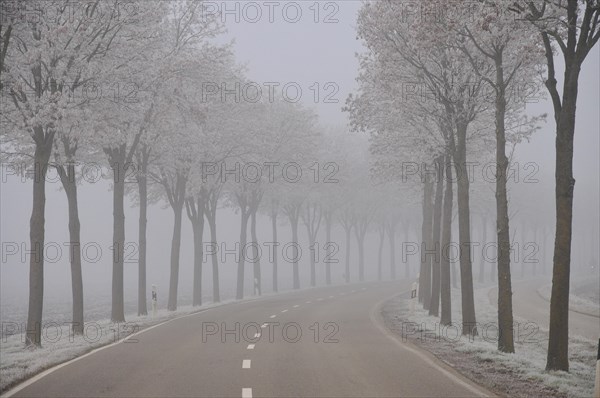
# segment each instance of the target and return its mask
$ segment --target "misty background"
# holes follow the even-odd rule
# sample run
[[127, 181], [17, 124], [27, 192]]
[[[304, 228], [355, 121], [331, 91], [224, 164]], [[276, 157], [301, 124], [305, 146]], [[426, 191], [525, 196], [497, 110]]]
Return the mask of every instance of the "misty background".
[[[331, 23], [314, 23], [311, 2], [301, 2], [303, 15], [297, 23], [288, 23], [276, 9], [272, 23], [263, 17], [256, 24], [242, 19], [237, 23], [233, 15], [224, 15], [228, 31], [217, 40], [225, 42], [235, 40], [234, 49], [237, 61], [246, 64], [248, 78], [262, 86], [264, 82], [297, 83], [303, 90], [301, 102], [315, 109], [324, 127], [346, 134], [353, 134], [368, 153], [368, 136], [349, 132], [347, 124], [348, 114], [341, 111], [348, 94], [355, 91], [358, 63], [355, 54], [364, 50], [357, 39], [354, 24], [361, 1], [335, 2], [338, 10], [331, 16], [339, 21]], [[574, 201], [573, 271], [581, 276], [597, 275], [598, 253], [600, 143], [598, 127], [600, 123], [600, 53], [597, 46], [588, 57], [581, 73], [575, 140], [574, 171], [576, 182]], [[554, 223], [554, 151], [555, 126], [546, 90], [540, 87], [539, 100], [528, 105], [528, 115], [548, 113], [546, 123], [530, 140], [517, 146], [513, 160], [522, 165], [530, 162], [539, 166], [534, 176], [539, 182], [510, 184], [511, 233], [516, 241], [536, 241], [540, 246], [540, 262], [545, 252], [547, 276], [551, 267]], [[14, 243], [28, 249], [29, 219], [32, 205], [31, 181], [12, 174], [8, 165], [2, 165], [0, 204], [2, 255], [0, 274], [0, 318], [4, 321], [24, 322], [27, 314], [29, 257], [6, 254], [6, 245]], [[110, 317], [112, 218], [111, 183], [108, 177], [95, 183], [81, 182], [79, 196], [82, 246], [95, 241], [102, 250], [102, 255], [96, 263], [83, 262], [84, 303], [87, 320], [104, 319]], [[48, 261], [45, 266], [44, 293], [44, 321], [70, 321], [71, 285], [68, 249], [64, 243], [69, 241], [67, 204], [55, 171], [50, 168], [47, 188], [46, 245], [55, 243], [62, 248], [62, 257], [54, 263]], [[169, 275], [169, 253], [174, 215], [165, 203], [154, 203], [148, 209], [148, 252], [147, 273], [148, 293], [154, 283], [158, 286], [159, 307], [166, 307]], [[191, 305], [193, 262], [192, 228], [184, 217], [182, 236], [179, 297], [180, 305]], [[125, 313], [135, 312], [137, 296], [137, 259], [134, 246], [126, 247], [125, 280]], [[233, 209], [224, 207], [218, 211], [220, 244], [233, 251], [239, 236], [239, 217]], [[223, 301], [235, 297], [236, 261], [231, 253], [224, 262], [220, 262], [221, 294]], [[345, 239], [340, 225], [334, 225], [332, 240], [340, 248], [335, 257], [340, 262], [331, 265], [333, 283], [343, 282]], [[375, 279], [378, 235], [374, 229], [367, 235], [365, 261], [365, 280]], [[126, 197], [126, 242], [137, 243], [138, 214], [131, 197]], [[299, 241], [303, 254], [300, 264], [301, 287], [309, 286], [309, 248], [304, 226], [300, 224]], [[416, 210], [405, 235], [403, 220], [396, 235], [398, 242], [420, 240], [420, 214]], [[281, 258], [279, 266], [280, 290], [292, 289], [292, 264]], [[521, 235], [519, 228], [532, 220], [547, 228], [549, 235], [545, 238]], [[262, 246], [263, 293], [271, 291], [267, 246]], [[258, 218], [258, 239], [263, 242], [271, 240], [270, 220], [263, 215]], [[212, 296], [211, 268], [205, 265], [202, 291], [208, 302]], [[324, 103], [322, 86], [332, 82], [339, 90], [332, 96], [338, 102]], [[287, 221], [279, 217], [281, 246], [291, 240]], [[405, 275], [401, 244], [397, 244], [398, 275]], [[413, 278], [419, 265], [418, 255], [407, 259]], [[325, 270], [322, 261], [317, 264], [317, 284], [323, 284]], [[321, 86], [321, 98], [316, 104], [311, 89], [316, 82]], [[252, 272], [246, 272], [245, 290], [252, 293]], [[356, 274], [357, 248], [351, 246], [352, 270]], [[320, 3], [321, 18], [335, 9], [323, 10], [325, 3]], [[489, 182], [490, 207], [495, 185]], [[318, 241], [324, 243], [324, 231], [320, 230]], [[521, 177], [532, 171], [520, 167]], [[562, 66], [557, 64], [558, 74], [562, 74]], [[389, 254], [384, 250], [384, 264]], [[477, 259], [473, 268], [477, 275]], [[521, 277], [518, 270], [513, 278]], [[473, 228], [478, 228], [475, 217]]]

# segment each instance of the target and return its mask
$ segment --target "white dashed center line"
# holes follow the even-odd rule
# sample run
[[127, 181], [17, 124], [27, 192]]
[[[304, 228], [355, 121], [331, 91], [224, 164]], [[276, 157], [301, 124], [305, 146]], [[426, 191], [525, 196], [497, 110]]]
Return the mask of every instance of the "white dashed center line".
[[263, 323], [265, 324], [261, 325], [261, 328], [265, 328], [269, 325], [267, 323]]
[[334, 298], [334, 296], [329, 296], [329, 298]]
[[276, 315], [271, 315], [270, 317], [271, 319], [276, 317]]
[[242, 369], [250, 369], [251, 367], [251, 360], [249, 359], [244, 359], [242, 363]]
[[297, 308], [300, 306], [298, 305], [294, 305], [293, 308]]
[[262, 333], [257, 333], [253, 336], [256, 338], [260, 338], [261, 334]]
[[306, 304], [310, 304], [312, 302], [310, 301], [306, 301]]
[[255, 348], [255, 344], [249, 344], [247, 347], [248, 350], [253, 350]]
[[252, 398], [252, 388], [242, 388], [242, 398]]
[[317, 301], [321, 301], [324, 299], [322, 298], [318, 298]]
[[287, 309], [283, 310], [280, 312], [284, 313], [288, 311]]

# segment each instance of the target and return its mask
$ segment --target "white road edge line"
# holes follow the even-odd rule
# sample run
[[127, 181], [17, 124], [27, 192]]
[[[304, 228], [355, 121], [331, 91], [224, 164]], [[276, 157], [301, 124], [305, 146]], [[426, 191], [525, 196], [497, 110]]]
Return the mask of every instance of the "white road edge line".
[[5, 393], [2, 397], [7, 398], [12, 396], [32, 384], [38, 381], [48, 375], [62, 368], [103, 350], [110, 348], [127, 341], [132, 338], [140, 335], [153, 329], [173, 321], [197, 315], [204, 312], [217, 308], [218, 306], [208, 308], [192, 313], [169, 319], [152, 326], [148, 327], [130, 335], [123, 339], [94, 349], [87, 353], [67, 361], [54, 366], [28, 379]]
[[242, 398], [252, 398], [252, 388], [242, 388]]
[[251, 367], [251, 360], [249, 359], [244, 359], [242, 362], [242, 369], [250, 369]]
[[[495, 396], [484, 388], [468, 382], [464, 380], [459, 376], [449, 371], [432, 359], [418, 349], [412, 347], [408, 344], [400, 341], [397, 336], [387, 329], [380, 320], [381, 317], [379, 310], [382, 304], [390, 298], [386, 298], [378, 303], [371, 309], [370, 314], [371, 321], [381, 332], [403, 349], [405, 349], [416, 355], [428, 364], [438, 370], [451, 380], [472, 392], [477, 396]], [[400, 293], [401, 294], [408, 293], [408, 291]]]
[[255, 348], [255, 344], [249, 344], [247, 347], [248, 350], [253, 350]]

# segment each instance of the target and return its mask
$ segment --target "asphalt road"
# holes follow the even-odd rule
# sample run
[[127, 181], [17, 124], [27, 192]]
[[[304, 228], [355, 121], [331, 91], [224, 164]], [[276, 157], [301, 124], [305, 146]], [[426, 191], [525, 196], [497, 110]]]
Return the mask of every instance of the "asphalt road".
[[175, 320], [147, 330], [134, 337], [135, 342], [117, 344], [58, 368], [44, 377], [36, 378], [14, 395], [21, 397], [282, 397], [420, 396], [424, 397], [479, 396], [488, 394], [430, 356], [401, 341], [385, 330], [379, 319], [379, 303], [407, 289], [406, 283], [399, 283], [367, 284], [311, 289], [225, 305]]
[[[537, 290], [548, 283], [547, 281], [538, 279], [533, 280], [513, 281], [513, 308], [514, 314], [526, 319], [530, 322], [534, 322], [547, 329], [549, 326], [550, 303], [539, 295]], [[569, 315], [569, 334], [581, 336], [589, 339], [596, 340], [600, 335], [600, 318], [570, 310]], [[490, 293], [490, 299], [493, 304], [497, 303], [497, 289], [495, 288]]]

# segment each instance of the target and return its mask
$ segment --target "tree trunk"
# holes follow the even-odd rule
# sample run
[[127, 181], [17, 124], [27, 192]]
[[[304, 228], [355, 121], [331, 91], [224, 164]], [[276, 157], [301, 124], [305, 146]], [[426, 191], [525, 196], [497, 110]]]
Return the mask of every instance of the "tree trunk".
[[327, 286], [331, 285], [331, 263], [333, 254], [332, 249], [331, 235], [332, 221], [332, 215], [330, 211], [326, 215], [325, 219], [326, 223], [326, 245], [327, 249], [326, 254], [327, 258], [325, 262], [326, 272], [326, 284]]
[[83, 289], [81, 259], [80, 223], [78, 213], [77, 186], [74, 164], [67, 164], [66, 169], [60, 165], [59, 173], [63, 187], [67, 196], [69, 217], [70, 255], [71, 274], [72, 284], [73, 312], [72, 329], [74, 334], [83, 334], [84, 324]]
[[254, 285], [254, 294], [260, 296], [262, 292], [261, 273], [260, 254], [259, 256], [258, 242], [256, 230], [256, 213], [257, 213], [256, 209], [252, 211], [251, 218], [251, 233], [253, 256]]
[[193, 286], [193, 306], [202, 306], [202, 280], [203, 250], [204, 217], [202, 212], [203, 204], [199, 204], [198, 208], [199, 212], [194, 220], [191, 220], [194, 240], [194, 263]]
[[[526, 239], [525, 226], [523, 222], [521, 222], [520, 226], [520, 230], [521, 240], [520, 245], [521, 249], [523, 249], [526, 243]], [[521, 279], [525, 279], [525, 263], [522, 258], [520, 259], [519, 259], [521, 263], [521, 276], [520, 274]]]
[[123, 263], [124, 259], [125, 229], [124, 200], [125, 188], [124, 184], [125, 174], [125, 147], [123, 146], [113, 152], [111, 158], [113, 170], [113, 262], [112, 285], [112, 301], [111, 320], [116, 323], [125, 322], [124, 311]]
[[442, 238], [441, 243], [442, 249], [440, 261], [440, 274], [441, 316], [441, 325], [450, 325], [452, 321], [451, 300], [450, 262], [449, 252], [450, 244], [452, 240], [452, 220], [453, 198], [452, 172], [451, 159], [449, 154], [445, 158], [446, 187], [444, 195], [442, 230]]
[[140, 156], [139, 169], [137, 175], [138, 188], [140, 205], [139, 212], [138, 238], [139, 242], [138, 277], [138, 316], [143, 316], [147, 315], [147, 307], [146, 286], [147, 288], [146, 275], [147, 245], [147, 206], [148, 202], [147, 183], [147, 152], [144, 148]]
[[433, 244], [429, 249], [434, 249], [434, 256], [431, 262], [432, 270], [432, 277], [431, 294], [429, 310], [429, 315], [435, 316], [439, 316], [440, 288], [440, 260], [441, 250], [440, 246], [441, 224], [442, 211], [443, 191], [443, 157], [438, 157], [435, 162], [437, 175], [434, 206], [432, 238]]
[[424, 248], [432, 246], [431, 240], [432, 236], [433, 206], [432, 202], [433, 188], [433, 182], [429, 180], [428, 176], [425, 176], [426, 180], [424, 184], [423, 209], [422, 240], [420, 249], [421, 259], [421, 271], [419, 281], [421, 295], [421, 299], [424, 309], [429, 310], [429, 306], [431, 297], [431, 257], [425, 255]]
[[211, 235], [211, 245], [215, 251], [211, 256], [212, 263], [213, 285], [213, 302], [216, 303], [220, 302], [219, 272], [218, 267], [218, 249], [217, 238], [216, 215], [216, 207], [207, 213]]
[[[300, 289], [299, 267], [298, 262], [299, 253], [297, 251], [294, 256], [293, 267], [293, 289]], [[291, 226], [292, 232], [292, 243], [296, 251], [298, 247], [298, 216], [294, 217], [290, 217]]]
[[[45, 186], [47, 169], [52, 147], [52, 142], [48, 143], [36, 143], [34, 159], [33, 201], [32, 210], [30, 221], [30, 247], [32, 251], [30, 259], [29, 292], [28, 315], [26, 335], [26, 346], [41, 346], [41, 337], [43, 302], [44, 274], [44, 255], [45, 229]], [[43, 137], [43, 130], [41, 134]]]
[[346, 243], [345, 274], [345, 281], [346, 283], [350, 283], [350, 247], [351, 231], [351, 227], [345, 229], [346, 235]]
[[365, 235], [361, 230], [361, 233], [356, 232], [357, 243], [358, 243], [359, 265], [359, 281], [362, 282], [364, 281], [364, 239]]
[[576, 106], [578, 90], [578, 80], [580, 69], [580, 60], [571, 59], [566, 61], [565, 79], [563, 87], [563, 100], [560, 112], [557, 116], [555, 189], [556, 203], [556, 226], [554, 252], [554, 259], [550, 313], [548, 352], [546, 370], [569, 370], [568, 355], [568, 333], [570, 274], [573, 206], [573, 198], [575, 182], [573, 175], [573, 148], [575, 125]]
[[278, 292], [278, 262], [277, 249], [276, 245], [278, 245], [277, 236], [277, 212], [273, 211], [271, 214], [272, 227], [273, 241], [273, 271], [272, 280], [273, 292]]
[[[408, 242], [409, 230], [409, 224], [410, 223], [406, 222], [403, 224], [404, 238], [404, 242]], [[411, 276], [410, 267], [410, 263], [411, 262], [407, 261], [404, 268], [405, 270], [405, 279], [409, 280]]]
[[498, 87], [496, 98], [496, 160], [498, 168], [496, 175], [496, 208], [497, 212], [498, 272], [498, 349], [503, 352], [514, 353], [512, 301], [512, 288], [511, 284], [509, 220], [507, 190], [507, 171], [509, 163], [506, 153], [505, 120], [506, 108], [502, 62], [502, 57], [498, 56], [496, 60], [496, 80]]
[[174, 209], [174, 225], [171, 249], [171, 257], [170, 280], [169, 288], [168, 309], [170, 311], [174, 311], [177, 309], [178, 289], [179, 265], [181, 238], [182, 214], [182, 203], [176, 202]]
[[[484, 213], [481, 220], [481, 226], [482, 248], [487, 244], [487, 219]], [[478, 281], [481, 285], [485, 283], [485, 257], [486, 256], [482, 255], [480, 260], [480, 264], [478, 276]]]
[[392, 221], [388, 226], [388, 235], [390, 247], [390, 276], [391, 280], [395, 280], [396, 278], [395, 252], [395, 225]]
[[244, 281], [245, 253], [244, 253], [247, 240], [247, 233], [248, 215], [245, 209], [243, 207], [241, 210], [241, 220], [239, 256], [238, 260], [237, 275], [237, 286], [236, 299], [239, 300], [243, 299], [244, 295]]
[[385, 224], [381, 225], [379, 231], [380, 240], [378, 250], [378, 281], [382, 281], [382, 254], [385, 236]]
[[477, 335], [476, 321], [474, 301], [472, 270], [471, 248], [470, 225], [469, 190], [469, 180], [467, 168], [466, 151], [466, 142], [467, 126], [463, 123], [459, 123], [457, 127], [457, 136], [458, 140], [455, 152], [455, 165], [457, 176], [457, 188], [459, 220], [460, 262], [461, 295], [462, 313], [462, 333], [465, 335]]

